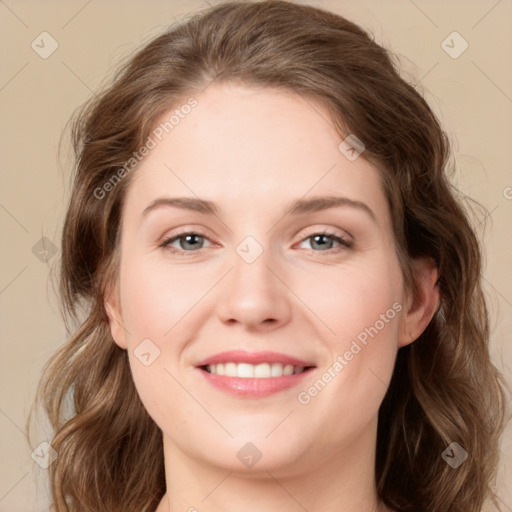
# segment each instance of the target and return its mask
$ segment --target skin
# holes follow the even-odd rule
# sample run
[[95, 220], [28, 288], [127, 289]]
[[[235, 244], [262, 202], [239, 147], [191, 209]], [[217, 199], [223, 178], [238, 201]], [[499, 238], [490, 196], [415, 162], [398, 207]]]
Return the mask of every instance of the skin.
[[[195, 97], [199, 104], [144, 158], [128, 191], [122, 221], [120, 274], [105, 299], [114, 342], [128, 351], [134, 381], [146, 409], [163, 432], [167, 491], [156, 512], [249, 512], [265, 510], [291, 512], [351, 512], [388, 510], [377, 500], [374, 477], [377, 413], [390, 381], [398, 348], [414, 341], [428, 325], [438, 303], [437, 271], [430, 261], [415, 261], [420, 295], [414, 299], [406, 292], [393, 241], [390, 213], [377, 170], [362, 156], [351, 162], [337, 149], [342, 139], [319, 104], [283, 90], [214, 83]], [[261, 399], [246, 399], [226, 394], [209, 385], [194, 366], [200, 359], [228, 349], [282, 352], [315, 362], [316, 368], [300, 385]], [[351, 345], [356, 336], [374, 323], [397, 302], [402, 308], [307, 405], [298, 402], [297, 393], [308, 389]], [[347, 206], [298, 215], [283, 214], [290, 200], [334, 194], [365, 202], [375, 214], [375, 221], [364, 211]], [[164, 196], [201, 198], [215, 202], [220, 212], [211, 216], [174, 207], [156, 208], [143, 218], [142, 212], [154, 199]], [[264, 251], [250, 264], [236, 253], [237, 246], [250, 234]], [[161, 354], [147, 367], [133, 354], [137, 346], [148, 337]], [[236, 453], [249, 441], [261, 451], [261, 459], [250, 468], [241, 463]], [[159, 243], [184, 231], [205, 233], [188, 244], [182, 237], [171, 244], [185, 255], [173, 254]], [[327, 237], [316, 244], [313, 236], [326, 230], [354, 242], [350, 249]]]

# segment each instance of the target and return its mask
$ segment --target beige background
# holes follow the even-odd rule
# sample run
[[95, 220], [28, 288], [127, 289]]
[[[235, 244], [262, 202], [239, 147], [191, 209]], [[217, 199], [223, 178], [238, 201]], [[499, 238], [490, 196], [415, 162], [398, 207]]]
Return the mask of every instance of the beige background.
[[[61, 2], [0, 0], [2, 59], [0, 81], [0, 107], [2, 112], [0, 214], [2, 257], [0, 271], [1, 340], [0, 409], [0, 512], [45, 510], [45, 489], [35, 484], [46, 472], [33, 462], [23, 434], [24, 423], [42, 366], [52, 353], [64, 340], [64, 330], [48, 280], [49, 270], [58, 261], [58, 253], [45, 262], [34, 255], [33, 248], [44, 235], [58, 248], [69, 174], [69, 155], [65, 150], [58, 164], [57, 150], [60, 134], [74, 109], [90, 96], [120, 59], [157, 34], [177, 17], [207, 7], [214, 0], [125, 2], [86, 0]], [[375, 33], [376, 40], [399, 54], [404, 72], [420, 87], [456, 143], [458, 170], [456, 184], [490, 210], [485, 232], [478, 226], [487, 251], [484, 282], [491, 309], [493, 358], [498, 366], [510, 377], [512, 365], [512, 285], [511, 281], [512, 161], [512, 70], [509, 63], [512, 52], [512, 2], [508, 0], [434, 2], [423, 0], [405, 0], [392, 2], [314, 0], [310, 3], [336, 11]], [[510, 426], [503, 441], [499, 483], [504, 512], [512, 511], [512, 434]], [[44, 60], [30, 46], [42, 31], [50, 33], [60, 46], [51, 56]], [[440, 43], [456, 30], [470, 46], [456, 60], [446, 53]], [[456, 52], [463, 40], [447, 40]], [[37, 442], [48, 439], [41, 433]]]

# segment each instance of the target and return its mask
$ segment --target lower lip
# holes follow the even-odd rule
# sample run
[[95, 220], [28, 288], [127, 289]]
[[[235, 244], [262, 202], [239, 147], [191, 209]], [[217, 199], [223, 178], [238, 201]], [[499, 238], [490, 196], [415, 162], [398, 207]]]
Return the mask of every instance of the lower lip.
[[213, 374], [199, 368], [198, 369], [212, 386], [225, 392], [239, 397], [260, 398], [268, 396], [295, 386], [311, 373], [313, 368], [307, 370], [299, 374], [294, 374], [286, 376], [265, 378], [247, 378], [231, 377]]

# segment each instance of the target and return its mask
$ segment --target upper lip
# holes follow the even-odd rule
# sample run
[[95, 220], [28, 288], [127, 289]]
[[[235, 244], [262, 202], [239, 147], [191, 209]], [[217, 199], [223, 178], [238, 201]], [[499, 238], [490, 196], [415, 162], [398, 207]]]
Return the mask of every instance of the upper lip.
[[232, 350], [219, 353], [199, 361], [196, 365], [196, 367], [232, 362], [237, 363], [248, 363], [254, 365], [265, 363], [280, 363], [284, 365], [291, 365], [301, 367], [316, 366], [312, 363], [283, 353], [269, 351], [255, 352], [251, 352], [240, 350]]

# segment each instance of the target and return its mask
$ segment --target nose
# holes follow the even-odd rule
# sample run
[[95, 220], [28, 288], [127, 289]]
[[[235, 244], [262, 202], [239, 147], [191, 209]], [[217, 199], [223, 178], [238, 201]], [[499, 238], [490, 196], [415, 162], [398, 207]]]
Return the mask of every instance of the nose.
[[291, 320], [291, 301], [292, 295], [286, 284], [286, 277], [277, 269], [277, 265], [265, 250], [255, 261], [249, 263], [235, 253], [233, 260], [234, 267], [223, 280], [216, 308], [218, 316], [224, 324], [239, 324], [248, 330], [266, 332], [286, 325]]

